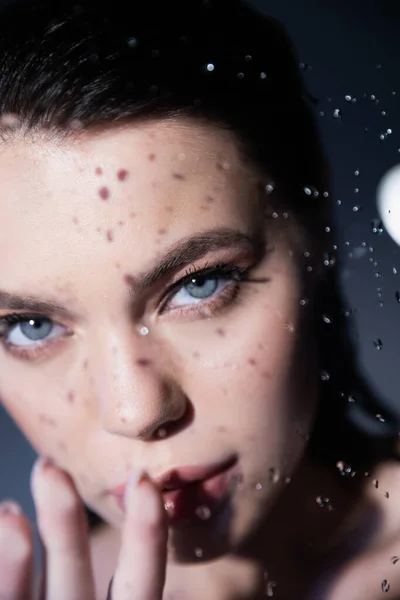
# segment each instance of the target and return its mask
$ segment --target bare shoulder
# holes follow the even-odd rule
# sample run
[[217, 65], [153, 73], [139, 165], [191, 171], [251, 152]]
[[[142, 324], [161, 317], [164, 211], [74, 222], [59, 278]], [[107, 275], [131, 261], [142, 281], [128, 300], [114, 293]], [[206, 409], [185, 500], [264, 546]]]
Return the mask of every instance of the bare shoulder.
[[96, 600], [103, 600], [106, 596], [107, 591], [110, 580], [115, 571], [120, 547], [120, 535], [119, 531], [107, 525], [102, 525], [91, 534], [90, 542], [90, 546], [93, 569], [93, 574], [95, 582]]
[[400, 529], [400, 461], [390, 460], [378, 464], [371, 472], [368, 478], [366, 478], [366, 485], [364, 489], [365, 497], [375, 508], [379, 513], [379, 528], [378, 543], [388, 539], [394, 534], [399, 535]]

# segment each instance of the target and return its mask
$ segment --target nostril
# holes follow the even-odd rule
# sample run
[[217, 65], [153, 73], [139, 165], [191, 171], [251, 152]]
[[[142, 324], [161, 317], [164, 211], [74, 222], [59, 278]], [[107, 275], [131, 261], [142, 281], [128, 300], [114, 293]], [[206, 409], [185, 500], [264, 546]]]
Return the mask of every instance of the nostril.
[[179, 417], [170, 420], [166, 422], [155, 431], [154, 437], [157, 439], [162, 439], [172, 435], [176, 434], [182, 430], [186, 427], [188, 427], [193, 420], [194, 416], [194, 410], [193, 405], [188, 401], [186, 405], [186, 410], [183, 411]]

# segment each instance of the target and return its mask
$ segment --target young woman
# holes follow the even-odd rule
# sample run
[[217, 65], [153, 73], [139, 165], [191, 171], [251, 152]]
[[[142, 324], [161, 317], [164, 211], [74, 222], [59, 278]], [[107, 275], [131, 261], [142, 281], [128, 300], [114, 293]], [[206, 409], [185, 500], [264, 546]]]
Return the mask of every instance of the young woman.
[[[400, 471], [396, 461], [397, 422], [383, 410], [358, 375], [338, 283], [333, 228], [330, 216], [330, 176], [312, 113], [313, 98], [304, 90], [293, 49], [280, 25], [237, 0], [114, 1], [108, 8], [95, 1], [15, 1], [0, 13], [0, 254], [0, 396], [4, 406], [41, 457], [30, 480], [44, 552], [42, 597], [51, 600], [242, 600], [265, 598], [351, 600], [400, 597], [400, 573], [395, 554], [400, 552]], [[5, 600], [30, 600], [34, 592], [31, 524], [9, 500], [0, 515], [0, 597]]]

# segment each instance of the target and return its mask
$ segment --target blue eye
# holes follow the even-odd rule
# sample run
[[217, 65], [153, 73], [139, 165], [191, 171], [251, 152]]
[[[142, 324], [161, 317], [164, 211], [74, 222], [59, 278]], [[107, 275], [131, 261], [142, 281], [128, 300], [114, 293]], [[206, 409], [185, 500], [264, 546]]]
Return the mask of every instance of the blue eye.
[[17, 347], [25, 347], [34, 346], [36, 342], [46, 342], [57, 335], [57, 328], [64, 329], [60, 326], [55, 324], [47, 317], [38, 316], [32, 317], [24, 315], [14, 314], [0, 318], [0, 336], [7, 339], [7, 344]]
[[218, 288], [218, 277], [200, 276], [197, 277], [193, 277], [191, 281], [183, 286], [194, 298], [199, 299], [203, 299], [207, 298], [213, 294]]

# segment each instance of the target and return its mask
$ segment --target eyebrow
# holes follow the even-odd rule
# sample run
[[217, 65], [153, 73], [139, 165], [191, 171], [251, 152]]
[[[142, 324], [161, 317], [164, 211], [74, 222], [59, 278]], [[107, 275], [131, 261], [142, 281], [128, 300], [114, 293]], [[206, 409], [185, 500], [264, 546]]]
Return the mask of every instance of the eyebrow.
[[[185, 266], [201, 258], [211, 252], [221, 249], [235, 247], [241, 247], [260, 252], [264, 246], [261, 237], [226, 228], [217, 228], [202, 232], [193, 236], [183, 239], [173, 245], [156, 264], [136, 275], [128, 275], [130, 293], [139, 293], [151, 287], [167, 277], [171, 276]], [[30, 295], [20, 295], [8, 292], [0, 289], [0, 309], [37, 312], [68, 319], [82, 320], [79, 314], [52, 299], [40, 299]]]

